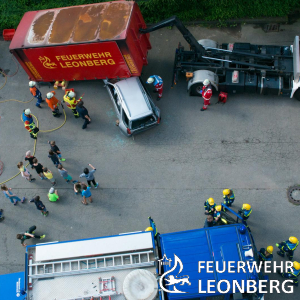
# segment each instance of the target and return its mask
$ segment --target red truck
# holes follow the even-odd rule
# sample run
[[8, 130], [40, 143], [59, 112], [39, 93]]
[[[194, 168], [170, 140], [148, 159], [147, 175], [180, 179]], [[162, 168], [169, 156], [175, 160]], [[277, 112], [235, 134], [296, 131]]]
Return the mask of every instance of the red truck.
[[17, 59], [28, 75], [30, 80], [42, 82], [85, 80], [120, 78], [125, 78], [141, 75], [142, 66], [147, 65], [147, 53], [151, 46], [149, 39], [149, 34], [141, 34], [138, 29], [146, 27], [145, 23], [138, 6], [134, 1], [115, 1], [109, 2], [28, 12], [23, 16], [10, 45], [10, 51]]

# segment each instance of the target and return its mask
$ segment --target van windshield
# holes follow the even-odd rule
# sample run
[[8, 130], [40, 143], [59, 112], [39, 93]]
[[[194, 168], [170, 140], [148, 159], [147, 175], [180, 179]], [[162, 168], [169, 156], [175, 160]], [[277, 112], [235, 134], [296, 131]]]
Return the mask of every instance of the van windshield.
[[143, 118], [135, 120], [132, 121], [132, 128], [130, 129], [138, 129], [138, 128], [146, 126], [151, 124], [155, 122], [156, 121], [156, 117], [155, 119], [154, 115], [151, 115], [147, 116]]

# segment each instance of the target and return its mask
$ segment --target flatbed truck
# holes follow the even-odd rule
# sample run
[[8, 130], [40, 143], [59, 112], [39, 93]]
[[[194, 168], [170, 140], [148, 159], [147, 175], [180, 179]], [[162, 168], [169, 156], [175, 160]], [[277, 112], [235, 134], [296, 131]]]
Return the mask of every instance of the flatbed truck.
[[197, 40], [175, 15], [154, 25], [140, 30], [143, 35], [167, 26], [176, 26], [190, 46], [190, 50], [185, 50], [180, 43], [175, 52], [174, 66], [172, 74], [172, 86], [178, 82], [180, 74], [184, 74], [188, 81], [187, 90], [191, 96], [201, 96], [202, 84], [205, 79], [209, 79], [214, 89], [219, 92], [223, 92], [231, 94], [254, 93], [265, 95], [275, 95], [293, 97], [300, 101], [300, 67], [299, 36], [296, 36], [292, 45], [279, 46], [271, 45], [255, 45], [248, 43], [223, 43], [219, 45], [216, 41], [208, 39], [203, 39]]

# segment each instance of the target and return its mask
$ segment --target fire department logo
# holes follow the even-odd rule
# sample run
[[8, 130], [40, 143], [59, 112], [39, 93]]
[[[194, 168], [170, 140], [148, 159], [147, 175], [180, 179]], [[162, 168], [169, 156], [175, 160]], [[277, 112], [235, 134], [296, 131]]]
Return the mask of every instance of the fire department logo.
[[44, 56], [45, 57], [40, 56], [39, 59], [41, 63], [42, 63], [44, 67], [49, 69], [53, 69], [57, 68], [57, 64], [53, 62], [51, 62], [51, 61], [48, 57]]
[[[174, 253], [174, 267], [172, 268], [161, 276], [159, 281], [161, 289], [164, 291], [168, 293], [187, 293], [177, 289], [175, 285], [179, 283], [181, 287], [185, 284], [191, 285], [188, 275], [178, 276], [182, 271], [183, 269], [183, 264], [181, 260]], [[162, 259], [158, 261], [159, 263], [160, 270], [158, 271], [161, 271], [161, 266], [164, 265], [169, 265], [170, 268], [172, 259], [168, 259], [165, 254]], [[172, 275], [166, 275], [174, 271], [179, 265], [179, 271], [176, 276]], [[173, 286], [173, 290], [169, 290], [164, 287], [163, 285], [163, 281], [164, 279], [167, 283], [164, 285], [169, 286]]]

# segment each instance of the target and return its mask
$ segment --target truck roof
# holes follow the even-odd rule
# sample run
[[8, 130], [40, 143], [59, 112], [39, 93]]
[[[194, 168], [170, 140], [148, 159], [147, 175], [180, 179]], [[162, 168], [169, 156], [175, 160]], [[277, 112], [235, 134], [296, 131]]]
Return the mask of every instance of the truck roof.
[[[176, 293], [167, 293], [167, 299], [190, 299], [199, 297], [198, 283], [201, 279], [202, 290], [207, 291], [207, 280], [215, 280], [217, 282], [224, 279], [229, 281], [232, 288], [232, 280], [237, 280], [240, 284], [242, 280], [248, 280], [252, 274], [246, 269], [247, 273], [228, 273], [228, 269], [223, 273], [218, 273], [215, 268], [217, 260], [219, 263], [219, 270], [223, 268], [223, 261], [227, 262], [232, 261], [236, 262], [241, 261], [254, 261], [252, 257], [246, 257], [245, 252], [253, 247], [251, 241], [250, 236], [247, 230], [243, 233], [240, 231], [242, 224], [229, 225], [198, 229], [180, 232], [170, 233], [160, 235], [161, 252], [162, 258], [174, 260], [174, 253], [182, 261], [183, 267], [182, 273], [178, 274], [178, 267], [174, 271], [174, 275], [181, 277], [185, 275], [189, 275], [189, 281], [191, 285], [180, 286], [179, 283], [175, 285], [178, 290], [188, 292], [184, 294]], [[206, 269], [201, 269], [201, 273], [198, 272], [198, 261], [206, 262], [213, 261], [213, 273], [208, 273]], [[206, 293], [205, 296], [214, 296], [221, 295], [215, 287], [213, 294]], [[170, 265], [163, 265], [165, 273], [172, 269]], [[166, 288], [171, 290], [172, 286], [166, 286]], [[221, 284], [221, 289], [226, 290]]]
[[124, 281], [128, 281], [131, 277], [133, 272], [142, 273], [148, 271], [152, 273], [155, 288], [154, 293], [157, 293], [158, 284], [154, 275], [156, 271], [155, 265], [154, 240], [151, 232], [137, 232], [89, 239], [41, 244], [26, 247], [26, 265], [25, 278], [26, 282], [28, 299], [33, 299], [46, 300], [53, 299], [74, 300], [113, 295], [113, 299], [119, 300], [124, 299], [124, 292], [125, 286]]
[[85, 5], [43, 10], [39, 11], [32, 11], [25, 13], [17, 29], [13, 40], [10, 45], [10, 49], [59, 45], [83, 43], [101, 41], [121, 40], [126, 38], [128, 25], [134, 5], [134, 1], [115, 1]]

